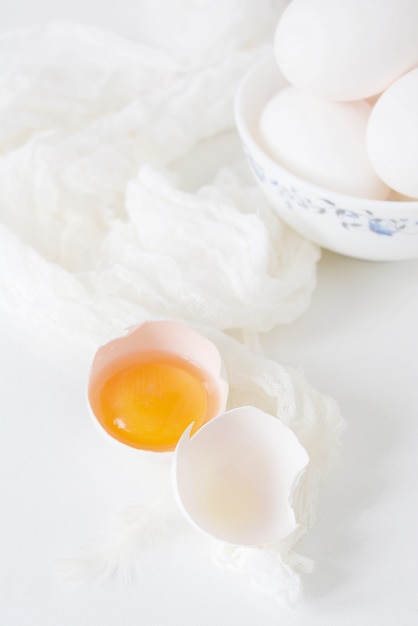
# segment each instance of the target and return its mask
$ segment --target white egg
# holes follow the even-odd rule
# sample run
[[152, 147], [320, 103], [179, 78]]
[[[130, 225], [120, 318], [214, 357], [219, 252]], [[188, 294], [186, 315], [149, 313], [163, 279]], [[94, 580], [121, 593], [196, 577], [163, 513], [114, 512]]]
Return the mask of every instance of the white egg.
[[282, 15], [277, 27], [275, 38], [275, 53], [281, 71], [291, 84], [321, 98], [338, 101], [346, 101], [366, 98], [381, 92], [400, 76], [418, 63], [418, 0], [292, 0]]
[[390, 189], [378, 178], [367, 159], [365, 136], [371, 108], [366, 102], [335, 103], [314, 98], [293, 87], [287, 87], [273, 97], [262, 112], [259, 125], [262, 144], [271, 157], [278, 163], [296, 175], [321, 187], [350, 195], [367, 198], [386, 199]]
[[418, 67], [395, 81], [381, 96], [375, 105], [370, 116], [367, 131], [367, 148], [370, 162], [381, 179], [402, 195], [418, 199]]
[[240, 545], [256, 545], [270, 543], [288, 536], [298, 525], [291, 505], [292, 495], [298, 479], [308, 463], [308, 454], [293, 432], [278, 419], [251, 405], [230, 410], [216, 417], [201, 428], [190, 439], [190, 428], [185, 431], [176, 448], [173, 458], [172, 472], [174, 491], [181, 509], [189, 521], [200, 530], [220, 540]]
[[411, 196], [407, 196], [396, 191], [396, 190], [392, 189], [387, 199], [387, 200], [395, 202], [415, 202], [417, 198], [412, 198]]

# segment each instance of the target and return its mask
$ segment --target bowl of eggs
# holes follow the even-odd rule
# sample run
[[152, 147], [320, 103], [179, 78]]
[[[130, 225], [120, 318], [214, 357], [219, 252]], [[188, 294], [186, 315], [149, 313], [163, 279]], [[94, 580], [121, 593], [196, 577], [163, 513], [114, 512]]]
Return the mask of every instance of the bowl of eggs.
[[338, 3], [327, 0], [292, 0], [283, 13], [277, 26], [273, 52], [253, 66], [241, 81], [235, 99], [235, 119], [244, 150], [253, 173], [261, 189], [278, 215], [295, 230], [320, 246], [338, 253], [360, 259], [383, 261], [418, 258], [418, 41], [415, 34], [418, 27], [418, 3], [412, 0], [386, 1], [376, 20], [376, 4], [370, 0], [343, 0]]

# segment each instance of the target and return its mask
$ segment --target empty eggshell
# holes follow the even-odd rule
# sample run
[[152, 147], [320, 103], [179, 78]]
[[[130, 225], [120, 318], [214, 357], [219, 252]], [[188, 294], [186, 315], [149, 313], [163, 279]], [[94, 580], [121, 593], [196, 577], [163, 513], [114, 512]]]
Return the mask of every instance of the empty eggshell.
[[99, 348], [92, 363], [88, 387], [88, 399], [91, 410], [96, 420], [111, 437], [131, 447], [161, 452], [173, 450], [186, 427], [193, 422], [196, 429], [225, 409], [228, 391], [223, 363], [219, 351], [212, 342], [186, 325], [169, 321], [149, 321], [130, 329], [126, 335], [115, 339]]
[[188, 520], [200, 530], [218, 539], [235, 544], [252, 545], [270, 543], [288, 536], [297, 526], [291, 503], [292, 493], [298, 479], [308, 463], [308, 455], [292, 431], [278, 419], [254, 407], [248, 406], [227, 411], [206, 424], [190, 438], [190, 427], [185, 431], [176, 448], [173, 459], [173, 475], [174, 491], [180, 507]]
[[278, 24], [275, 37], [275, 55], [281, 71], [290, 83], [320, 98], [338, 101], [347, 101], [367, 98], [381, 92], [400, 76], [418, 63], [418, 2], [413, 0], [316, 0], [292, 0], [283, 13]]
[[395, 81], [380, 97], [376, 103], [369, 118], [366, 138], [369, 159], [378, 176], [388, 185], [401, 194], [410, 198], [418, 198], [418, 67]]
[[389, 192], [388, 187], [380, 180], [367, 159], [365, 135], [371, 107], [363, 101], [343, 103], [325, 101], [311, 96], [293, 87], [286, 87], [273, 97], [262, 112], [259, 124], [261, 142], [268, 153], [277, 163], [303, 179], [327, 189], [359, 197], [377, 199], [385, 199]]

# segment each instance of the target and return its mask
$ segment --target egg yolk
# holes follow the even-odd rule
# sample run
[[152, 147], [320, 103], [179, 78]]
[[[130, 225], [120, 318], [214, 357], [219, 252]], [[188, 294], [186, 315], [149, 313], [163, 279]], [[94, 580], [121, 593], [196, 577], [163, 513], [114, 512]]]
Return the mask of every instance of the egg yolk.
[[173, 449], [184, 430], [194, 421], [196, 429], [206, 420], [208, 409], [208, 396], [204, 379], [199, 373], [198, 368], [182, 360], [176, 361], [155, 361], [133, 364], [121, 368], [106, 381], [100, 393], [101, 421], [103, 426], [112, 436], [129, 445], [140, 448], [163, 451]]

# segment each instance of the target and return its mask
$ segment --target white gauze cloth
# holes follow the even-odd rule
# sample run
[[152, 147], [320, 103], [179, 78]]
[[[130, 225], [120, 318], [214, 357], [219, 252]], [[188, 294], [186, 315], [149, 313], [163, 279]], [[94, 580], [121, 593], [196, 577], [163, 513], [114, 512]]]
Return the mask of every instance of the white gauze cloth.
[[232, 100], [238, 78], [260, 48], [243, 45], [209, 66], [185, 67], [163, 52], [80, 26], [57, 25], [5, 37], [0, 41], [3, 58], [0, 145], [0, 242], [5, 261], [1, 265], [0, 286], [4, 303], [37, 318], [47, 316], [50, 323], [62, 329], [64, 323], [72, 333], [82, 332], [99, 342], [144, 318], [163, 316], [205, 323], [224, 330], [267, 331], [277, 323], [293, 321], [307, 306], [314, 285], [318, 249], [282, 224], [273, 214], [243, 167], [219, 176], [212, 185], [191, 194], [177, 188], [170, 175], [155, 168], [168, 169], [174, 158], [187, 154], [203, 137], [209, 137], [232, 127]]
[[[269, 46], [282, 2], [188, 2], [189, 17], [184, 23], [184, 3], [170, 2], [167, 18], [175, 19], [178, 26], [167, 38], [161, 21], [156, 20], [151, 1], [146, 3], [140, 41], [73, 24], [54, 24], [0, 37], [0, 295], [3, 305], [29, 319], [61, 333], [91, 353], [100, 344], [124, 332], [126, 328], [147, 319], [173, 319], [200, 326], [220, 346], [231, 384], [230, 406], [251, 403], [277, 415], [296, 432], [312, 459], [294, 506], [301, 528], [285, 545], [257, 549], [217, 547], [216, 556], [218, 563], [247, 571], [264, 589], [289, 602], [295, 599], [300, 582], [296, 572], [302, 561], [294, 556], [292, 548], [311, 523], [312, 502], [320, 479], [336, 446], [341, 420], [336, 404], [312, 390], [300, 374], [287, 370], [249, 349], [251, 339], [281, 323], [290, 322], [307, 308], [315, 282], [318, 248], [286, 227], [271, 211], [247, 172], [243, 159], [223, 169], [208, 184], [193, 192], [181, 188], [176, 177], [175, 160], [188, 155], [201, 141], [233, 128], [232, 100], [241, 75]], [[111, 551], [117, 564], [124, 550]], [[99, 560], [109, 554], [106, 549], [97, 553]], [[207, 35], [208, 19], [213, 37]]]

